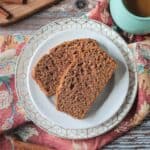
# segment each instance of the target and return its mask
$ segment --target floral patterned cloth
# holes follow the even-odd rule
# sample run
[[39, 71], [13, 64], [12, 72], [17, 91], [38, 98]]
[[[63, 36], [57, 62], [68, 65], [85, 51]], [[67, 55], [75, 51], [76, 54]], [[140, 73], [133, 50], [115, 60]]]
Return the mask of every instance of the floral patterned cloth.
[[19, 137], [20, 140], [28, 143], [32, 143], [43, 146], [42, 149], [51, 150], [49, 149], [62, 150], [94, 150], [99, 149], [120, 136], [126, 132], [142, 122], [145, 117], [149, 114], [150, 110], [150, 41], [138, 42], [147, 38], [149, 36], [138, 36], [125, 33], [120, 30], [113, 22], [108, 10], [108, 4], [107, 0], [99, 0], [97, 5], [87, 16], [92, 19], [95, 19], [104, 23], [110, 26], [119, 32], [126, 40], [129, 43], [135, 41], [138, 43], [130, 44], [129, 46], [132, 51], [134, 51], [137, 64], [138, 78], [138, 93], [134, 104], [131, 110], [125, 118], [117, 127], [110, 131], [100, 136], [91, 139], [85, 140], [69, 140], [60, 138], [53, 135], [48, 134], [44, 131], [35, 125], [26, 118], [24, 110], [21, 106], [17, 97], [15, 87], [15, 76], [14, 76], [16, 61], [22, 49], [27, 42], [28, 41], [28, 37], [21, 35], [8, 35], [6, 36], [0, 35], [0, 150], [11, 150], [17, 146], [12, 142], [15, 137]]

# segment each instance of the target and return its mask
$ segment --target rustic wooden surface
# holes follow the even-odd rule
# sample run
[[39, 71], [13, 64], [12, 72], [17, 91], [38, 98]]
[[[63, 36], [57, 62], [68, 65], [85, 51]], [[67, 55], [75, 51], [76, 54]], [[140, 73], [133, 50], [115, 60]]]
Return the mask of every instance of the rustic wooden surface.
[[6, 3], [2, 3], [1, 6], [7, 10], [8, 10], [12, 17], [8, 19], [6, 18], [0, 18], [0, 25], [4, 26], [8, 24], [12, 24], [13, 22], [17, 22], [16, 21], [26, 17], [27, 16], [28, 16], [42, 9], [43, 8], [47, 7], [45, 6], [50, 6], [57, 2], [57, 0], [35, 0], [37, 1], [33, 0], [28, 0], [28, 3], [26, 5], [10, 4]]
[[[80, 9], [77, 8], [75, 4], [77, 0], [65, 0], [58, 4], [58, 5], [51, 8], [46, 9], [34, 15], [29, 18], [10, 26], [6, 27], [0, 27], [0, 34], [16, 34], [20, 33], [25, 34], [31, 34], [42, 26], [53, 20], [60, 18], [75, 16], [80, 16], [85, 13], [92, 8], [93, 8], [96, 3], [96, 0], [86, 0], [86, 4], [87, 3], [84, 8]], [[145, 120], [142, 124], [134, 129], [123, 136], [119, 138], [104, 148], [106, 150], [129, 150], [136, 149], [140, 150], [145, 149], [150, 150], [150, 116], [145, 119]]]
[[78, 9], [75, 4], [77, 0], [62, 0], [62, 2], [61, 2], [57, 5], [47, 9], [45, 9], [42, 11], [22, 21], [6, 27], [0, 27], [0, 33], [8, 34], [15, 33], [31, 34], [32, 33], [36, 30], [40, 28], [42, 26], [48, 23], [53, 20], [66, 17], [76, 16], [80, 16], [86, 12], [94, 6], [96, 2], [95, 0], [86, 0], [86, 6], [82, 9]]

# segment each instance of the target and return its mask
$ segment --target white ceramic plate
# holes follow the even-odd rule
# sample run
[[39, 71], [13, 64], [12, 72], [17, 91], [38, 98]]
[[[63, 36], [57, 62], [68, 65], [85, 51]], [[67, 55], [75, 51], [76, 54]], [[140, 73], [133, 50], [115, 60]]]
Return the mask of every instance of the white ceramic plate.
[[[65, 19], [57, 20], [45, 26], [36, 32], [30, 40], [22, 53], [20, 57], [16, 71], [16, 86], [19, 98], [26, 111], [27, 117], [33, 121], [36, 124], [50, 133], [66, 138], [77, 139], [90, 138], [101, 134], [109, 130], [119, 123], [125, 116], [131, 107], [134, 101], [135, 96], [137, 87], [137, 81], [135, 65], [132, 61], [133, 57], [125, 42], [124, 42], [120, 36], [111, 29], [105, 25], [96, 22], [91, 20], [80, 18], [71, 18], [69, 19]], [[106, 87], [103, 91], [98, 97], [94, 105], [93, 105], [86, 118], [82, 120], [75, 119], [64, 113], [57, 111], [54, 105], [54, 97], [46, 97], [32, 78], [31, 73], [33, 67], [42, 55], [48, 52], [48, 49], [53, 47], [60, 43], [77, 38], [92, 38], [97, 40], [105, 49], [118, 63], [118, 67], [114, 75]]]

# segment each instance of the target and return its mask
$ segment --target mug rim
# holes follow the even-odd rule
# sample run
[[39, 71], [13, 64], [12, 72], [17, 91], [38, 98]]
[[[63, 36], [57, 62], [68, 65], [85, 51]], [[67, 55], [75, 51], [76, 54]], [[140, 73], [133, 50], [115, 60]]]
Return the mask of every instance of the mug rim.
[[125, 10], [128, 14], [129, 15], [132, 17], [136, 18], [134, 19], [143, 20], [150, 20], [150, 16], [148, 17], [143, 17], [135, 15], [135, 14], [128, 10], [124, 3], [125, 0], [121, 0], [123, 6]]

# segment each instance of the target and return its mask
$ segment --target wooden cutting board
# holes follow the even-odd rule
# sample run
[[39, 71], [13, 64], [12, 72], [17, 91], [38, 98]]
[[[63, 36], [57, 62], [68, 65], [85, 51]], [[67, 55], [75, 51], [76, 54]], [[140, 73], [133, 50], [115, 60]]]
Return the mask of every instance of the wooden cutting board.
[[57, 3], [58, 2], [62, 0], [28, 0], [28, 3], [23, 5], [24, 4], [11, 4], [1, 3], [0, 5], [11, 13], [13, 17], [10, 19], [8, 19], [0, 18], [0, 25], [3, 26], [13, 23], [30, 15], [31, 15], [36, 12], [44, 8], [45, 7], [47, 7]]

